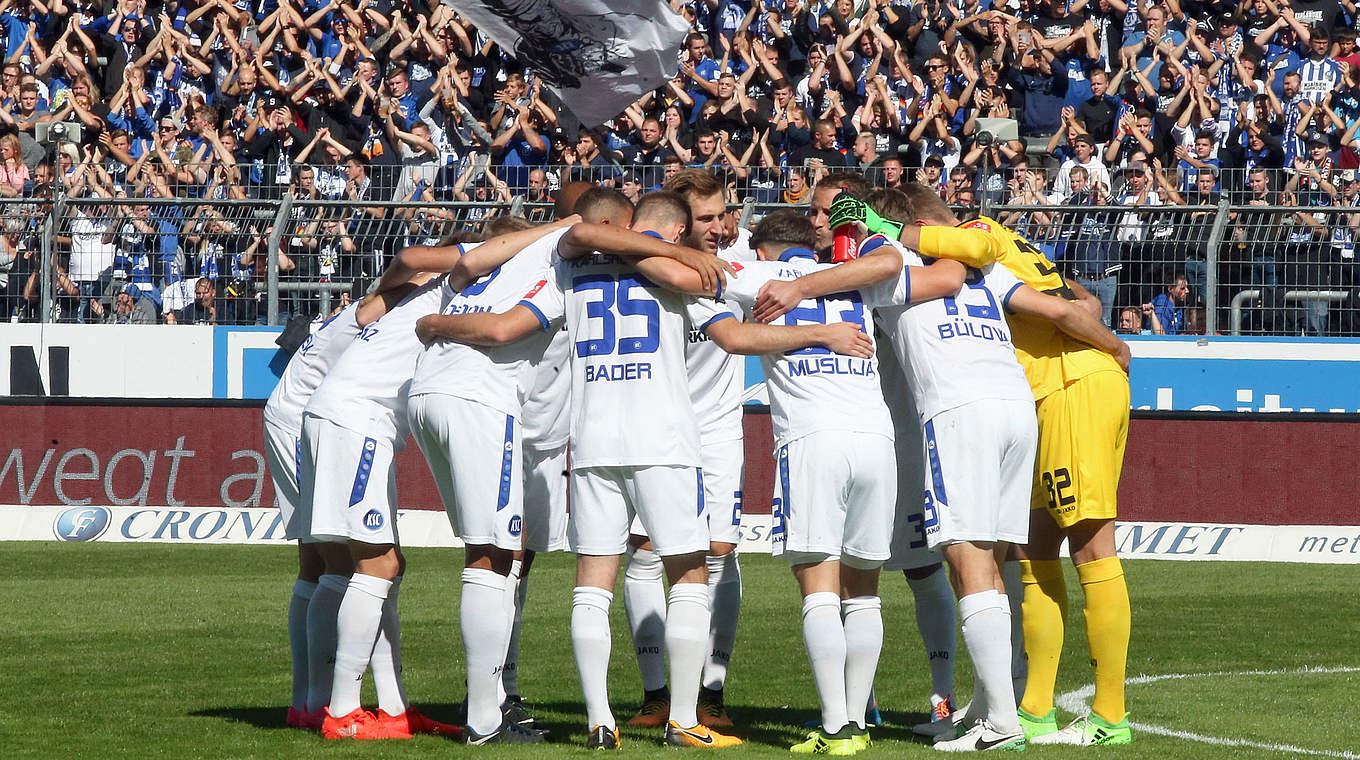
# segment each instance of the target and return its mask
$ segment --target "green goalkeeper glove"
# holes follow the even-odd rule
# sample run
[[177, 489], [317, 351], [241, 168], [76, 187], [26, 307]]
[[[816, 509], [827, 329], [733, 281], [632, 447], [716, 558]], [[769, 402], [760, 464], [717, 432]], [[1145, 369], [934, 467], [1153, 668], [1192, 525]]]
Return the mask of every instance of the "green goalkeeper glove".
[[842, 190], [833, 200], [829, 210], [829, 227], [833, 230], [847, 224], [861, 224], [870, 234], [882, 234], [895, 242], [899, 237], [904, 224], [883, 218], [863, 201], [853, 196], [847, 191]]

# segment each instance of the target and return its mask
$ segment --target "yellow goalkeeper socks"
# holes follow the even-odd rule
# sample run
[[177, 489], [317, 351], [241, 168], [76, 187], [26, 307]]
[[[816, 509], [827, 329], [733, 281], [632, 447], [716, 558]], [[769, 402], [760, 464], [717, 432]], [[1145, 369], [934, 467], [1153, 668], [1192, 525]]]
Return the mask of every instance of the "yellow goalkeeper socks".
[[1130, 602], [1120, 560], [1112, 556], [1076, 566], [1085, 597], [1085, 622], [1089, 651], [1094, 670], [1095, 694], [1092, 708], [1094, 713], [1109, 723], [1116, 724], [1126, 718], [1125, 685], [1126, 664], [1131, 625]]
[[1032, 716], [1045, 717], [1053, 708], [1054, 691], [1058, 665], [1063, 645], [1067, 607], [1067, 595], [1061, 563], [1056, 560], [1021, 560], [1020, 564], [1024, 595], [1022, 621], [1028, 672], [1026, 690], [1019, 708]]

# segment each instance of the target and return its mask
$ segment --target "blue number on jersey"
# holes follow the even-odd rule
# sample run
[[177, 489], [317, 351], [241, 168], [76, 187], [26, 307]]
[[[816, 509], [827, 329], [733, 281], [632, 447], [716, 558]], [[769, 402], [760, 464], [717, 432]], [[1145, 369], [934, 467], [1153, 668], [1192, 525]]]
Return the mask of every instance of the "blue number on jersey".
[[[834, 294], [814, 300], [815, 306], [810, 308], [797, 307], [789, 311], [784, 318], [784, 325], [789, 326], [797, 326], [801, 324], [827, 324], [826, 300], [841, 300], [850, 302], [850, 307], [839, 312], [839, 321], [855, 323], [865, 325], [864, 310], [861, 297], [858, 291]], [[824, 347], [813, 346], [786, 352], [786, 355], [831, 354], [830, 350]]]
[[[975, 291], [981, 294], [985, 300], [986, 304], [964, 303], [968, 317], [1001, 321], [1003, 317], [994, 296], [983, 284], [983, 273], [979, 269], [969, 268], [965, 283], [968, 289], [964, 295], [972, 295]], [[958, 315], [959, 311], [956, 298], [951, 296], [942, 299], [948, 315]]]
[[[645, 289], [653, 283], [638, 275], [623, 275], [616, 280], [612, 275], [583, 275], [573, 280], [572, 291], [579, 293], [594, 290], [600, 291], [600, 299], [587, 301], [587, 319], [600, 321], [600, 338], [576, 341], [577, 356], [582, 358], [616, 353], [623, 354], [652, 353], [658, 350], [660, 343], [660, 305]], [[642, 316], [646, 318], [646, 332], [639, 336], [623, 336], [616, 338], [615, 316], [613, 310], [616, 305], [618, 316]], [[633, 288], [641, 289], [641, 297], [633, 297]]]
[[[620, 278], [617, 289], [617, 308], [620, 316], [630, 316], [637, 315], [646, 317], [647, 331], [644, 335], [635, 337], [620, 337], [618, 341], [618, 354], [651, 353], [658, 351], [660, 333], [659, 322], [660, 304], [646, 292], [645, 287], [653, 284], [637, 275], [629, 275]], [[642, 298], [630, 298], [630, 290], [635, 287], [642, 289]]]

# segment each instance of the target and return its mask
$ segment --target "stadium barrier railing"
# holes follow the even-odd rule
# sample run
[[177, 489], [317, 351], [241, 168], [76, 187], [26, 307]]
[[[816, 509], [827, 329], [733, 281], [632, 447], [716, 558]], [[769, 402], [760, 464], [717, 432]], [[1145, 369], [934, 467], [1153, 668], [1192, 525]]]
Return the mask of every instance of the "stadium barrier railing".
[[[397, 251], [409, 245], [440, 243], [459, 233], [479, 233], [488, 221], [506, 213], [544, 222], [551, 216], [551, 204], [513, 198], [507, 202], [426, 202], [298, 200], [287, 194], [279, 199], [88, 198], [0, 199], [0, 273], [4, 273], [4, 314], [17, 321], [100, 321], [120, 290], [130, 284], [155, 302], [157, 315], [189, 305], [199, 277], [213, 281], [218, 324], [280, 324], [296, 314], [325, 314], [344, 299], [365, 292]], [[1355, 244], [1360, 235], [1360, 207], [1233, 205], [1224, 197], [1215, 206], [1072, 206], [999, 203], [983, 196], [979, 207], [957, 207], [961, 219], [982, 212], [1013, 228], [1102, 301], [1107, 324], [1118, 327], [1121, 308], [1143, 311], [1183, 274], [1190, 292], [1171, 306], [1180, 309], [1183, 333], [1334, 336], [1360, 335], [1360, 306], [1357, 302]], [[747, 230], [775, 209], [807, 206], [749, 201], [728, 205]], [[1152, 328], [1145, 314], [1140, 327]]]

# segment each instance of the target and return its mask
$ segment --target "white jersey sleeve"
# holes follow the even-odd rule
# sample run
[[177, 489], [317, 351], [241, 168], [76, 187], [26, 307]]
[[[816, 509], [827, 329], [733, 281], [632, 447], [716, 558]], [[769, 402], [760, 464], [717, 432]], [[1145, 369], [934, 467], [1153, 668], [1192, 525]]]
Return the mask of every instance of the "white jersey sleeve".
[[[534, 366], [541, 358], [550, 337], [543, 333], [504, 346], [476, 347], [450, 341], [438, 341], [428, 345], [420, 355], [409, 394], [439, 393], [478, 402], [518, 419], [534, 380]], [[558, 239], [565, 233], [565, 229], [547, 235], [531, 244], [490, 273], [480, 278], [452, 296], [442, 312], [447, 315], [479, 313], [503, 313], [517, 304], [527, 289], [548, 275]]]
[[[741, 403], [744, 386], [745, 357], [731, 355], [713, 342], [701, 327], [708, 322], [709, 318], [695, 319], [691, 316], [691, 327], [686, 354], [691, 397], [700, 431], [700, 437], [705, 445], [740, 440], [743, 436]], [[719, 256], [737, 265], [755, 258], [748, 245], [749, 233], [742, 229], [733, 245], [718, 252]], [[739, 317], [742, 308], [735, 304], [720, 303], [713, 308], [727, 310], [730, 315]]]
[[304, 412], [325, 419], [343, 427], [392, 442], [394, 449], [402, 449], [409, 432], [406, 409], [409, 386], [413, 377], [417, 358], [423, 348], [415, 333], [415, 323], [420, 317], [439, 312], [443, 304], [443, 277], [419, 287], [381, 318], [361, 330], [314, 393]]
[[290, 360], [264, 407], [264, 419], [288, 430], [300, 431], [303, 412], [312, 395], [341, 355], [352, 343], [359, 330], [357, 319], [358, 302], [356, 301], [320, 324], [305, 340]]

